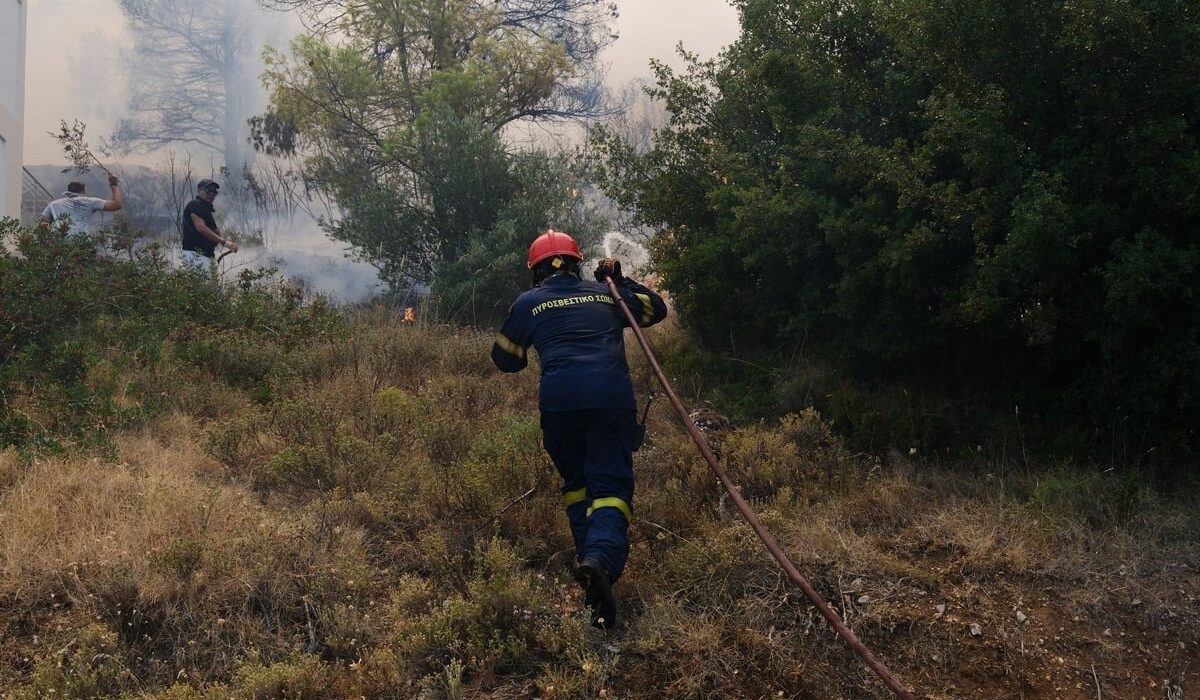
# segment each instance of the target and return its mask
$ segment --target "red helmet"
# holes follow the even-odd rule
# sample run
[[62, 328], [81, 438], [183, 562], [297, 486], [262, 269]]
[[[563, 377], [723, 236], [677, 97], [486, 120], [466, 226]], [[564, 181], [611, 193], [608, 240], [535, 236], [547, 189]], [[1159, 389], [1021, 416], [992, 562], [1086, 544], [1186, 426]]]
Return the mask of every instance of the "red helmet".
[[529, 250], [528, 261], [528, 267], [531, 269], [541, 261], [556, 256], [570, 257], [582, 261], [583, 257], [577, 244], [571, 236], [565, 233], [549, 229], [545, 233], [539, 236], [532, 244]]

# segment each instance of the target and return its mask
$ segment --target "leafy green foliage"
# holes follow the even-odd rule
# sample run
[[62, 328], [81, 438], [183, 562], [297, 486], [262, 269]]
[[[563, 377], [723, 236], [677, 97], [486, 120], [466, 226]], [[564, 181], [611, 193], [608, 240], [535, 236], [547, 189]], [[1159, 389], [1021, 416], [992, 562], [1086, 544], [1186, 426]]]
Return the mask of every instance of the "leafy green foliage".
[[[98, 255], [95, 242], [86, 238], [65, 238], [45, 225], [26, 230], [10, 219], [0, 222], [0, 236], [11, 245], [0, 256], [0, 366], [0, 443], [22, 446], [44, 440], [95, 434], [140, 421], [184, 399], [186, 385], [194, 385], [215, 374], [236, 385], [256, 386], [281, 373], [291, 373], [297, 340], [327, 337], [340, 333], [341, 321], [321, 300], [306, 305], [259, 291], [270, 286], [270, 279], [261, 279], [243, 289], [226, 287], [209, 275], [169, 269], [156, 247], [142, 248], [124, 260]], [[139, 374], [154, 366], [170, 377], [166, 383]]]
[[1105, 455], [1135, 461], [1148, 451], [1190, 455], [1197, 446], [1193, 428], [1200, 416], [1200, 381], [1193, 370], [1200, 353], [1200, 312], [1192, 297], [1200, 276], [1194, 233], [1200, 221], [1193, 182], [1200, 167], [1198, 60], [1191, 47], [1200, 39], [1200, 20], [1185, 3], [1163, 0], [1142, 4], [1032, 2], [1016, 14], [1003, 2], [805, 2], [739, 0], [744, 32], [718, 63], [693, 62], [682, 75], [660, 65], [656, 94], [673, 112], [672, 122], [645, 156], [607, 137], [606, 185], [645, 222], [660, 229], [653, 256], [686, 321], [711, 348], [752, 347], [781, 354], [798, 345], [857, 380], [880, 381], [975, 403], [1004, 416], [1018, 406], [1028, 424], [1075, 450], [1102, 442]]
[[473, 227], [457, 257], [442, 264], [432, 290], [440, 298], [444, 315], [457, 321], [483, 327], [498, 327], [516, 294], [529, 287], [529, 275], [526, 265], [526, 253], [534, 233], [549, 228], [568, 231], [585, 251], [596, 243], [605, 223], [583, 200], [584, 177], [565, 157], [555, 157], [539, 152], [520, 152], [507, 156], [508, 170], [492, 187], [507, 180], [511, 189], [509, 196], [496, 207], [494, 223], [487, 228]]
[[266, 79], [272, 90], [271, 114], [261, 120], [259, 137], [268, 150], [300, 149], [318, 185], [333, 195], [343, 215], [327, 227], [332, 235], [354, 245], [360, 255], [377, 266], [394, 291], [406, 293], [415, 287], [432, 285], [440, 300], [431, 310], [453, 320], [485, 324], [505, 311], [497, 307], [526, 287], [520, 255], [537, 234], [551, 227], [578, 235], [581, 244], [591, 243], [600, 227], [580, 199], [581, 181], [568, 156], [537, 151], [513, 152], [502, 138], [502, 129], [511, 122], [584, 114], [592, 107], [571, 97], [576, 79], [586, 73], [611, 8], [594, 0], [534, 3], [489, 3], [419, 0], [385, 3], [369, 0], [351, 3], [338, 25], [345, 33], [336, 38], [306, 35], [293, 43], [291, 59], [271, 53]]

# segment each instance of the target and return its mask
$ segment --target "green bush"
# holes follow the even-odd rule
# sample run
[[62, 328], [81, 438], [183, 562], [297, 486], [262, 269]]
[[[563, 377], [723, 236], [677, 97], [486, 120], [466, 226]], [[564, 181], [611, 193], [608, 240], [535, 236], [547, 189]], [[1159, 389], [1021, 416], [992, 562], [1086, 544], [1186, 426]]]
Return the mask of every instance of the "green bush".
[[261, 388], [273, 377], [320, 376], [322, 339], [339, 337], [345, 330], [344, 318], [319, 298], [303, 305], [274, 286], [270, 275], [233, 289], [208, 274], [170, 269], [156, 246], [128, 250], [123, 258], [98, 255], [95, 241], [86, 237], [66, 238], [46, 225], [26, 229], [7, 219], [0, 221], [0, 239], [6, 244], [0, 251], [0, 337], [0, 444], [32, 445], [60, 440], [88, 441], [87, 436], [138, 423], [178, 402], [196, 396], [216, 411], [221, 400], [194, 394], [215, 375], [235, 386]]
[[15, 696], [20, 700], [37, 700], [47, 697], [90, 699], [109, 698], [136, 691], [138, 683], [129, 666], [129, 659], [125, 658], [118, 635], [102, 624], [91, 624], [75, 632], [74, 636], [55, 652], [38, 661], [35, 666], [30, 683]]
[[497, 538], [477, 546], [465, 593], [443, 599], [424, 614], [404, 621], [394, 632], [395, 643], [404, 656], [422, 665], [430, 672], [436, 673], [458, 660], [465, 665], [459, 671], [475, 675], [511, 674], [534, 668], [546, 656], [542, 640], [555, 635], [543, 633], [545, 628], [556, 624], [530, 574], [508, 543]]
[[296, 655], [293, 660], [270, 664], [251, 662], [244, 665], [236, 673], [230, 688], [232, 696], [254, 700], [317, 700], [330, 697], [330, 668], [322, 664], [319, 658], [311, 655]]
[[[1188, 48], [1200, 41], [1200, 20], [1187, 4], [1172, 1], [1072, 3], [1036, 0], [1015, 14], [1003, 1], [784, 3], [771, 0], [741, 2], [742, 35], [718, 61], [692, 64], [682, 73], [662, 67], [652, 94], [665, 100], [673, 117], [647, 154], [605, 136], [606, 187], [659, 232], [651, 255], [684, 320], [709, 349], [781, 368], [794, 356], [826, 363], [870, 394], [896, 386], [927, 396], [917, 404], [963, 404], [916, 414], [908, 440], [956, 446], [977, 444], [1019, 406], [1029, 446], [1133, 463], [1148, 459], [1195, 463], [1200, 405], [1200, 314], [1193, 298], [1200, 279], [1194, 174], [1200, 171], [1200, 59]], [[761, 383], [741, 380], [737, 395], [726, 397], [729, 413], [763, 404]], [[901, 438], [886, 418], [840, 427]]]

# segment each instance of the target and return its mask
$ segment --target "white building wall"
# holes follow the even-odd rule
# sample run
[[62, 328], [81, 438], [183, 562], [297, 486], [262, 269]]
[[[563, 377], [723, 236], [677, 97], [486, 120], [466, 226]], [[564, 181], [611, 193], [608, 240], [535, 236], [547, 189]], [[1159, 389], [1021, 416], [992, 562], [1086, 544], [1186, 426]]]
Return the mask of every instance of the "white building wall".
[[19, 217], [22, 186], [23, 124], [25, 77], [26, 0], [0, 0], [0, 217]]

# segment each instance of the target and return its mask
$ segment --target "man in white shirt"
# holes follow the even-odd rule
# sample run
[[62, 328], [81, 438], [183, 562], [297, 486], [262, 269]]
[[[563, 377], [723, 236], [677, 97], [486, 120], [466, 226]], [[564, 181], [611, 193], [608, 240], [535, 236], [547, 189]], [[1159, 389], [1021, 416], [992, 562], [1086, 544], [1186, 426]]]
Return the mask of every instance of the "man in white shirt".
[[93, 212], [98, 211], [110, 212], [120, 210], [123, 206], [123, 199], [117, 176], [110, 173], [108, 179], [112, 194], [112, 199], [106, 200], [94, 197], [84, 196], [85, 187], [82, 182], [70, 182], [62, 197], [51, 201], [42, 213], [42, 218], [48, 222], [60, 224], [62, 233], [67, 236], [84, 235], [88, 233]]

